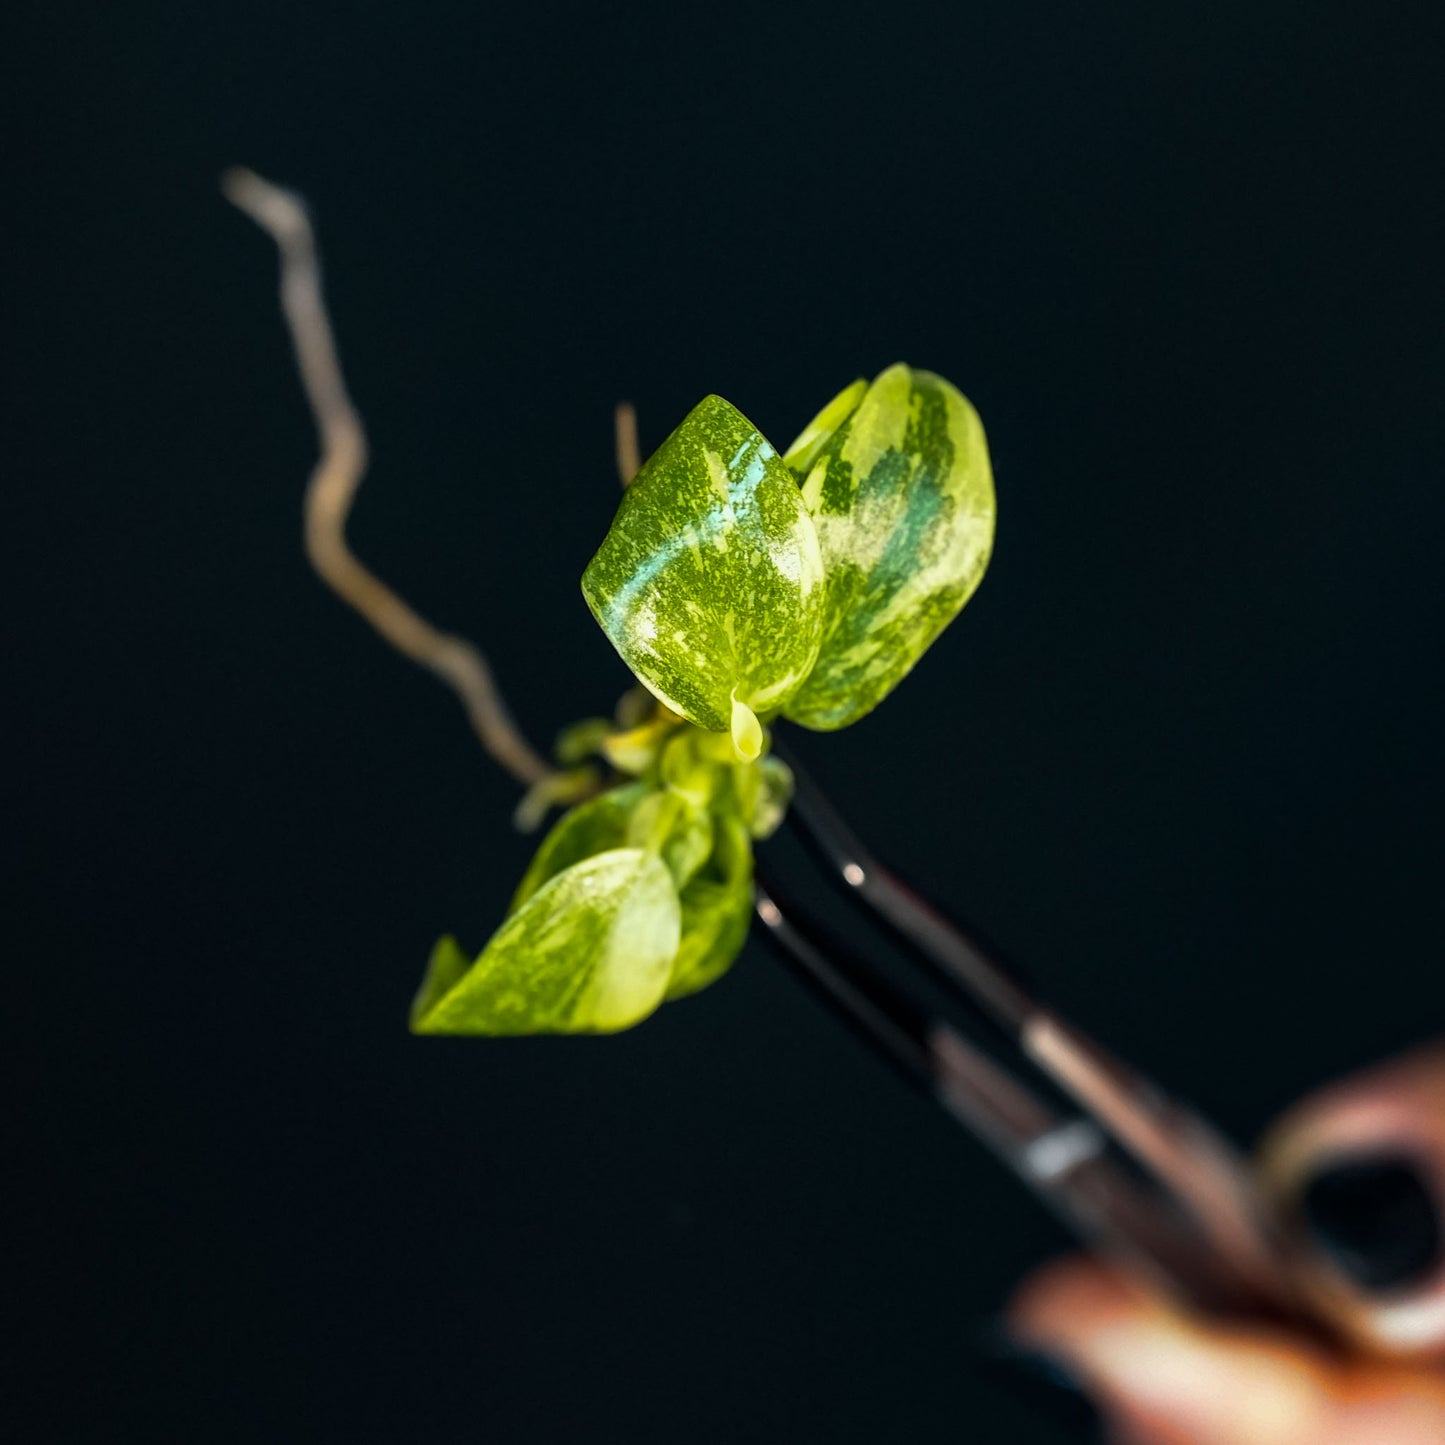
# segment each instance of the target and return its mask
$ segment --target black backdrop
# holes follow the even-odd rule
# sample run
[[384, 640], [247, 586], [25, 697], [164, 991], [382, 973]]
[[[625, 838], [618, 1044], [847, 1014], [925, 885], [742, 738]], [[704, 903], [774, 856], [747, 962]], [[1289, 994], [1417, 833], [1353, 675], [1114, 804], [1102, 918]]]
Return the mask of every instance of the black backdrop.
[[724, 393], [780, 443], [841, 383], [900, 358], [943, 372], [972, 395], [989, 429], [1001, 499], [998, 551], [981, 593], [892, 701], [857, 728], [795, 745], [884, 856], [1023, 957], [1082, 1019], [1247, 1137], [1304, 1086], [1435, 1029], [1441, 1005], [1440, 543], [1445, 516], [1442, 43], [1428, 4], [855, 7], [58, 4], [21, 13], [6, 54], [6, 343], [4, 792], [11, 1262], [28, 1280], [5, 1368], [14, 1435], [39, 1440], [706, 1442], [1056, 1438], [973, 1378], [968, 1353], [1022, 1269], [1064, 1241], [991, 1160], [885, 1074], [755, 945], [721, 986], [613, 1041], [431, 1042], [405, 1034], [405, 1006], [438, 931], [479, 943], [497, 920], [531, 846], [506, 825], [515, 790], [478, 754], [450, 696], [388, 652], [309, 575], [298, 546], [298, 498], [314, 445], [276, 313], [271, 246], [217, 195], [218, 171], [239, 161], [305, 190], [319, 218], [341, 343], [377, 455], [354, 521], [357, 547], [433, 618], [481, 639], [533, 735], [610, 704], [627, 678], [581, 602], [576, 580], [614, 509], [609, 408], [629, 395], [654, 442], [707, 390]]

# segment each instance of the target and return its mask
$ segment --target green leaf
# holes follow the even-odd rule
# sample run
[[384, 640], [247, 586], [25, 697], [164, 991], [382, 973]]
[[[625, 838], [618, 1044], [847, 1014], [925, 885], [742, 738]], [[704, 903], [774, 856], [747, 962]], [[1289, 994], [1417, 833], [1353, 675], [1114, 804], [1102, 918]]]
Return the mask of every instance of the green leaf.
[[441, 938], [435, 946], [428, 962], [422, 984], [412, 1006], [413, 1017], [427, 1014], [444, 995], [449, 992], [470, 967], [472, 961], [453, 936], [448, 935]]
[[860, 377], [834, 397], [803, 430], [788, 449], [783, 458], [784, 464], [802, 477], [806, 474], [836, 431], [858, 407], [867, 391], [869, 383]]
[[688, 725], [681, 728], [668, 742], [661, 753], [659, 772], [661, 780], [674, 790], [682, 793], [704, 806], [710, 806], [715, 795], [726, 783], [734, 756], [730, 739]]
[[649, 459], [625, 494], [608, 536], [584, 573], [581, 585], [591, 610], [627, 664], [664, 705], [703, 728], [731, 734], [741, 757], [756, 757], [763, 742], [756, 715], [778, 712], [812, 669], [821, 633], [823, 585], [817, 538], [792, 475], [769, 444], [744, 416], [719, 396], [705, 398]]
[[628, 823], [632, 813], [648, 795], [649, 789], [643, 783], [631, 782], [601, 794], [569, 810], [553, 826], [536, 852], [513, 897], [509, 912], [514, 913], [548, 881], [567, 868], [599, 853], [620, 847], [626, 843]]
[[761, 840], [771, 836], [782, 822], [794, 794], [794, 779], [791, 769], [780, 759], [770, 754], [760, 758], [757, 763], [737, 768], [736, 790], [741, 814], [752, 837]]
[[812, 426], [827, 434], [820, 449], [805, 445], [806, 432], [789, 455], [811, 460], [802, 479], [802, 496], [815, 524], [825, 565], [826, 599], [823, 640], [815, 668], [786, 708], [786, 716], [812, 729], [831, 730], [852, 723], [873, 709], [909, 671], [979, 585], [991, 551], [996, 516], [992, 474], [982, 425], [971, 404], [943, 378], [898, 364], [878, 375], [852, 413], [838, 419], [851, 403], [852, 387], [833, 402]]
[[678, 889], [684, 888], [707, 859], [713, 848], [713, 822], [706, 805], [679, 791], [663, 789], [642, 800], [628, 820], [626, 841], [629, 846], [640, 847], [658, 854], [667, 866]]
[[638, 1023], [659, 1005], [667, 989], [680, 942], [680, 898], [663, 861], [641, 849], [626, 848], [603, 852], [557, 874], [504, 922], [475, 963], [457, 978], [455, 950], [439, 946], [413, 1007], [412, 1028], [416, 1033], [493, 1035], [612, 1032]]
[[696, 873], [712, 849], [712, 823], [706, 802], [668, 788], [633, 780], [574, 807], [557, 821], [535, 854], [514, 895], [509, 912], [515, 912], [548, 881], [567, 868], [601, 852], [622, 847], [635, 847], [658, 854], [672, 873], [679, 889]]
[[737, 815], [725, 813], [715, 818], [715, 845], [711, 858], [681, 894], [681, 940], [665, 996], [671, 1001], [696, 992], [717, 980], [730, 966], [746, 941], [752, 916], [753, 901], [751, 845], [747, 829]]

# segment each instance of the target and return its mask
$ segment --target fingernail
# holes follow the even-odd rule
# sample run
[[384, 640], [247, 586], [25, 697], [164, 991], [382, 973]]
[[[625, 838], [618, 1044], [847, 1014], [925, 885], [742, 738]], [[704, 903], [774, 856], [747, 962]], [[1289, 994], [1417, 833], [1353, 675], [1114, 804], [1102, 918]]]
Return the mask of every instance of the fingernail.
[[1050, 1421], [1062, 1432], [1060, 1438], [1080, 1442], [1102, 1441], [1100, 1416], [1069, 1369], [1053, 1357], [1020, 1345], [1001, 1332], [991, 1332], [971, 1360], [976, 1373], [988, 1384], [1037, 1419]]
[[1440, 1219], [1431, 1193], [1413, 1164], [1403, 1157], [1385, 1156], [1333, 1164], [1314, 1173], [1300, 1191], [1300, 1208], [1308, 1236], [1317, 1249], [1360, 1288], [1373, 1293], [1401, 1289], [1423, 1279], [1441, 1258], [1442, 1232]]

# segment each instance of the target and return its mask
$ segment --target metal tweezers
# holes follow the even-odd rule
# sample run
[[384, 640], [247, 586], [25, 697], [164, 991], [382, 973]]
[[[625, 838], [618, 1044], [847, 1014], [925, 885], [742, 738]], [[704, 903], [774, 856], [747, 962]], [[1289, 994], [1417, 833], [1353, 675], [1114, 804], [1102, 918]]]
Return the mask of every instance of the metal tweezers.
[[1239, 1152], [1201, 1116], [1122, 1063], [1044, 1002], [1019, 975], [892, 874], [868, 852], [786, 749], [778, 750], [797, 780], [788, 825], [838, 890], [882, 925], [932, 984], [962, 1003], [996, 1047], [991, 1051], [840, 938], [844, 930], [792, 904], [762, 859], [756, 877], [756, 911], [767, 937], [786, 962], [876, 1049], [985, 1144], [1090, 1247], [1121, 1259], [1183, 1302], [1216, 1313], [1297, 1320], [1308, 1313], [1290, 1285], [1289, 1259]]

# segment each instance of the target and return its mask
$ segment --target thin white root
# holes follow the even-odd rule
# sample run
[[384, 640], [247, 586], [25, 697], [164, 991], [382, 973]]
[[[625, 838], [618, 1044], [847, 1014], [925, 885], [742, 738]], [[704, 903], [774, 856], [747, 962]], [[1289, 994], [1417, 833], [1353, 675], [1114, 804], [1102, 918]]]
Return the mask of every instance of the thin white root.
[[225, 196], [272, 236], [281, 254], [281, 307], [294, 344], [301, 380], [320, 436], [321, 454], [308, 483], [304, 505], [306, 553], [318, 575], [394, 647], [441, 678], [456, 692], [483, 747], [515, 779], [529, 788], [554, 776], [555, 770], [525, 740], [504, 704], [486, 660], [467, 640], [438, 631], [359, 561], [346, 541], [345, 526], [369, 457], [364, 427], [346, 389], [324, 300], [312, 228], [301, 198], [240, 167], [227, 172], [221, 181]]

